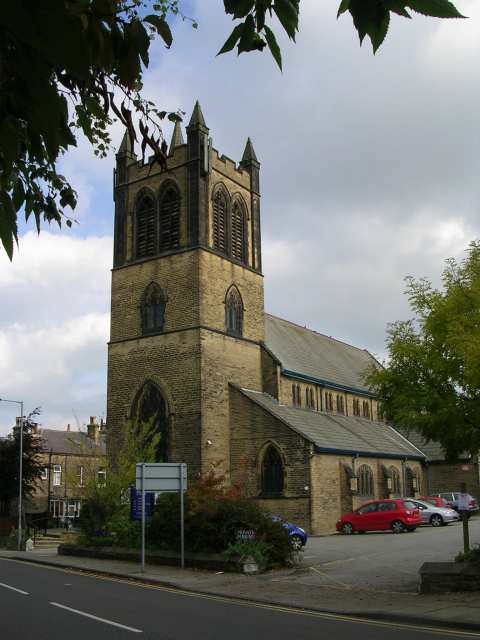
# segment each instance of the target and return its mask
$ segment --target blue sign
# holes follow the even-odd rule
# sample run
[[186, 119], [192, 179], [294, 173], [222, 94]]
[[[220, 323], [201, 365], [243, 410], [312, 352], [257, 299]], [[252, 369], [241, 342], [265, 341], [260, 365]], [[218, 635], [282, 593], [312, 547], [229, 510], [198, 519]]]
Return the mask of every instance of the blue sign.
[[[130, 516], [131, 520], [136, 520], [140, 521], [142, 518], [142, 500], [141, 491], [137, 490], [132, 486], [130, 489]], [[147, 519], [152, 517], [155, 503], [155, 492], [144, 492], [145, 500], [145, 518]]]

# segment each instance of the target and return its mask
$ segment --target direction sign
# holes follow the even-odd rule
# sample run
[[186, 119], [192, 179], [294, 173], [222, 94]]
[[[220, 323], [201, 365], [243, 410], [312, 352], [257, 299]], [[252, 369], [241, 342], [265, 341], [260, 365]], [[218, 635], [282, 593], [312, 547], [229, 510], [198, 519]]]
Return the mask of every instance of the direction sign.
[[[137, 490], [133, 487], [130, 488], [130, 519], [141, 521], [142, 517], [142, 492]], [[145, 518], [151, 518], [153, 515], [155, 500], [155, 492], [145, 492]]]
[[141, 463], [136, 465], [136, 490], [152, 491], [157, 493], [170, 492], [186, 491], [187, 487], [187, 466], [183, 463]]

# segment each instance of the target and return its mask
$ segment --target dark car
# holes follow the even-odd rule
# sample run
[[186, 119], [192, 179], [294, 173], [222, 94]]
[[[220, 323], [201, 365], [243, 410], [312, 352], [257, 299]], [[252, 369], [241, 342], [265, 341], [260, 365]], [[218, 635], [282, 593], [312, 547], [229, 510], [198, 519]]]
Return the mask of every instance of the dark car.
[[401, 533], [405, 531], [414, 531], [418, 525], [422, 524], [422, 521], [419, 509], [410, 501], [406, 499], [391, 499], [387, 500], [377, 500], [365, 504], [355, 511], [344, 515], [337, 521], [336, 526], [337, 531], [347, 535], [357, 532], [362, 533], [367, 531], [386, 530], [390, 529], [394, 533]]
[[271, 515], [272, 520], [276, 522], [280, 522], [287, 531], [290, 537], [291, 542], [294, 549], [299, 550], [303, 548], [306, 544], [308, 538], [307, 534], [304, 529], [284, 520], [284, 519], [279, 516], [275, 515]]
[[[434, 495], [442, 498], [446, 501], [448, 505], [457, 511], [459, 511], [459, 500], [460, 492], [443, 492]], [[470, 515], [474, 512], [478, 511], [479, 507], [477, 501], [474, 497], [466, 493], [468, 501], [468, 507], [467, 511]]]

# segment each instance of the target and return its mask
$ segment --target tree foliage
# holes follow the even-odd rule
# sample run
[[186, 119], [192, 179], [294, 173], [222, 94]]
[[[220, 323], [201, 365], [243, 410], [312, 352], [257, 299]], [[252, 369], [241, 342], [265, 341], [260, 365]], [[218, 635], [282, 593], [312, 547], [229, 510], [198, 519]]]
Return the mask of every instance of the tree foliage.
[[418, 430], [428, 440], [433, 439], [440, 442], [447, 454], [453, 457], [464, 451], [474, 454], [480, 449], [480, 242], [471, 243], [464, 261], [447, 260], [442, 278], [443, 286], [441, 290], [434, 288], [428, 280], [407, 278], [407, 291], [414, 318], [407, 321], [398, 321], [389, 326], [387, 333], [388, 363], [384, 369], [370, 370], [367, 380], [382, 398], [386, 417], [400, 428]]
[[[14, 244], [18, 239], [18, 215], [23, 212], [27, 222], [33, 214], [38, 231], [42, 222], [72, 225], [73, 220], [65, 211], [76, 207], [77, 195], [73, 187], [57, 170], [58, 158], [77, 142], [78, 132], [86, 136], [97, 156], [104, 157], [110, 145], [109, 127], [117, 118], [126, 126], [133, 141], [140, 143], [143, 158], [148, 147], [160, 167], [166, 169], [166, 146], [160, 123], [166, 118], [173, 121], [181, 118], [181, 113], [157, 108], [142, 95], [142, 73], [148, 66], [151, 41], [158, 36], [168, 49], [173, 41], [169, 20], [175, 16], [187, 19], [180, 11], [181, 0], [17, 0], [9, 2], [0, 15], [0, 241], [12, 260]], [[236, 47], [238, 52], [261, 51], [267, 46], [280, 68], [282, 64], [281, 52], [270, 21], [275, 17], [283, 30], [293, 42], [298, 28], [300, 0], [223, 0], [224, 10], [237, 23], [219, 53], [230, 51]], [[385, 37], [391, 12], [410, 18], [407, 9], [438, 17], [462, 17], [448, 0], [342, 0], [338, 13], [350, 12], [361, 41], [368, 34], [376, 51]], [[192, 27], [199, 27], [192, 19]]]
[[[19, 476], [19, 462], [20, 430], [16, 427], [12, 434], [0, 441], [0, 504], [3, 511], [7, 510], [10, 503], [18, 498]], [[39, 414], [39, 410], [35, 409], [27, 417], [24, 422], [23, 437], [22, 489], [24, 498], [30, 496], [34, 493], [36, 482], [40, 478], [43, 468], [41, 457], [43, 442], [41, 438], [35, 434], [35, 426], [34, 418]]]

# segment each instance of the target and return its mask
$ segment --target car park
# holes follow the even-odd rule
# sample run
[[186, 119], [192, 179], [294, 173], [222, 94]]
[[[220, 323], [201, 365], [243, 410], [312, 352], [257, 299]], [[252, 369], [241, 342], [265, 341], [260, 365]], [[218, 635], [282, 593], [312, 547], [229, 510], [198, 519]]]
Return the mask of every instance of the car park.
[[276, 522], [280, 522], [287, 531], [289, 535], [290, 539], [292, 545], [295, 550], [301, 550], [306, 544], [308, 538], [307, 534], [304, 529], [300, 527], [285, 520], [279, 516], [275, 515], [271, 515], [272, 520]]
[[[451, 507], [457, 511], [459, 511], [459, 500], [461, 493], [459, 492], [442, 492], [435, 495], [444, 499], [448, 504]], [[468, 502], [468, 507], [467, 511], [469, 515], [479, 510], [479, 507], [476, 499], [470, 494], [466, 494]]]
[[431, 503], [417, 499], [409, 498], [410, 501], [419, 509], [423, 524], [429, 524], [432, 526], [437, 527], [447, 525], [448, 523], [458, 521], [460, 517], [458, 513], [453, 508], [449, 507], [446, 508], [437, 506]]
[[355, 511], [345, 514], [336, 522], [336, 530], [346, 535], [352, 534], [356, 532], [361, 533], [368, 531], [390, 530], [394, 533], [401, 533], [405, 531], [414, 531], [416, 527], [422, 524], [422, 520], [419, 509], [409, 499], [388, 499], [372, 501], [363, 505]]

